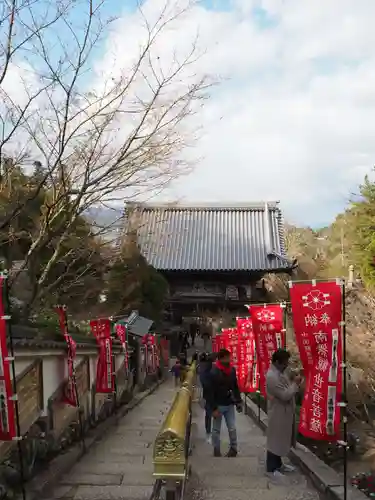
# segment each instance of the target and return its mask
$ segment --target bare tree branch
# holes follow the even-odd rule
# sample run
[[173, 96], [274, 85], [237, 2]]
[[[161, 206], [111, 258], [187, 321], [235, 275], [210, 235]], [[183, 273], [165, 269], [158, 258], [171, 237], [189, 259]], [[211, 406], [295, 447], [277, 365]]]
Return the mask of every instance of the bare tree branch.
[[[45, 197], [43, 212], [33, 234], [23, 262], [15, 274], [14, 280], [31, 265], [39, 253], [53, 244], [53, 252], [36, 280], [37, 298], [62, 284], [63, 278], [59, 277], [52, 286], [48, 280], [52, 270], [60, 260], [62, 249], [72, 233], [78, 220], [94, 207], [120, 200], [133, 199], [159, 191], [179, 176], [192, 170], [193, 162], [182, 155], [183, 150], [194, 143], [199, 132], [196, 127], [189, 127], [190, 120], [201, 108], [212, 82], [207, 76], [196, 74], [196, 64], [199, 58], [197, 39], [192, 40], [191, 48], [180, 60], [175, 53], [171, 60], [161, 62], [158, 52], [158, 43], [168, 28], [186, 14], [187, 8], [180, 9], [175, 1], [167, 0], [155, 22], [150, 21], [140, 6], [139, 17], [144, 27], [143, 46], [131, 67], [116, 68], [116, 74], [94, 74], [90, 66], [93, 52], [106, 34], [110, 21], [101, 19], [103, 1], [94, 6], [91, 0], [85, 4], [86, 10], [80, 12], [80, 26], [76, 22], [76, 6], [73, 0], [59, 0], [52, 14], [47, 10], [39, 24], [35, 4], [24, 1], [28, 22], [23, 19], [24, 38], [3, 53], [8, 65], [5, 74], [4, 83], [16, 53], [27, 50], [36, 61], [33, 76], [36, 81], [33, 85], [25, 85], [25, 98], [20, 105], [8, 90], [1, 90], [5, 100], [5, 114], [1, 114], [3, 125], [3, 141], [0, 146], [12, 150], [20, 139], [44, 166], [45, 173], [37, 186], [32, 189], [29, 196], [12, 207], [0, 223], [0, 229], [9, 227], [28, 204], [43, 192]], [[14, 19], [22, 19], [22, 9], [11, 2], [8, 10], [14, 17], [9, 17], [5, 39], [12, 40]], [[90, 73], [98, 78], [88, 89], [86, 76]], [[110, 228], [103, 228], [96, 232], [98, 237]]]

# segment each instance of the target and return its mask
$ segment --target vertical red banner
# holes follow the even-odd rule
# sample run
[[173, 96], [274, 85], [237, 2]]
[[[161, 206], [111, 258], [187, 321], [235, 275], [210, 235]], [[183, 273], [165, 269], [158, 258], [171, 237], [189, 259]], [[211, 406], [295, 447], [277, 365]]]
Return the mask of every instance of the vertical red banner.
[[220, 338], [220, 349], [224, 348], [228, 350], [231, 354], [231, 363], [236, 370], [237, 375], [238, 373], [238, 364], [240, 352], [239, 345], [239, 333], [237, 328], [228, 328], [222, 330], [222, 334]]
[[130, 373], [129, 372], [129, 357], [128, 353], [127, 334], [127, 330], [125, 325], [121, 323], [117, 323], [115, 326], [115, 330], [118, 337], [122, 346], [124, 354], [124, 365], [126, 374]]
[[255, 338], [257, 360], [257, 364], [259, 372], [259, 388], [263, 396], [266, 396], [266, 374], [270, 366], [273, 353], [280, 348], [285, 348], [286, 342], [286, 338], [284, 324], [284, 304], [265, 304], [263, 305], [252, 305], [248, 307], [251, 312], [251, 316]]
[[144, 345], [145, 349], [146, 372], [150, 374], [154, 374], [157, 370], [158, 366], [158, 361], [156, 341], [156, 336], [152, 334], [147, 334], [142, 337], [142, 344]]
[[96, 393], [110, 393], [114, 392], [115, 388], [114, 372], [112, 352], [111, 325], [111, 321], [108, 319], [99, 319], [90, 321], [90, 328], [97, 341], [99, 349], [97, 365], [96, 384]]
[[238, 371], [238, 383], [241, 392], [249, 393], [254, 392], [258, 389], [258, 373], [256, 359], [255, 338], [253, 330], [251, 318], [237, 318], [237, 327], [239, 334], [239, 348]]
[[340, 412], [338, 404], [341, 398], [342, 384], [342, 353], [343, 289], [341, 281], [298, 283], [290, 282], [290, 296], [293, 315], [293, 321], [296, 339], [306, 377], [306, 387], [300, 415], [299, 431], [302, 435], [317, 440], [335, 440], [339, 437], [340, 427]]
[[220, 351], [220, 349], [226, 349], [227, 347], [227, 336], [226, 338], [227, 329], [222, 329], [220, 333], [218, 333], [215, 337], [215, 344], [216, 352]]
[[8, 357], [7, 340], [7, 332], [6, 321], [8, 320], [6, 316], [6, 300], [5, 293], [7, 293], [5, 280], [7, 278], [0, 274], [0, 360], [0, 441], [10, 441], [16, 437], [15, 414], [15, 407], [13, 399], [13, 392], [12, 381], [10, 373], [10, 361]]
[[76, 355], [76, 344], [72, 337], [71, 337], [68, 332], [67, 315], [66, 306], [56, 306], [56, 311], [59, 317], [59, 321], [61, 330], [66, 342], [68, 351], [67, 354], [67, 373], [68, 379], [65, 388], [64, 387], [63, 401], [71, 406], [78, 407], [75, 376], [74, 360]]

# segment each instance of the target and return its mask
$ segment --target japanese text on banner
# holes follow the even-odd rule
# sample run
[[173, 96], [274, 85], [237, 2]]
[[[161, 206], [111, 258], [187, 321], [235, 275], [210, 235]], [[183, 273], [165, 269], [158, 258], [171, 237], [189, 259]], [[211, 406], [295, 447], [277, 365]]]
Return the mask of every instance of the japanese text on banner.
[[264, 305], [251, 305], [250, 309], [256, 346], [257, 362], [259, 373], [259, 387], [262, 394], [266, 397], [266, 374], [270, 366], [273, 353], [280, 348], [285, 348], [285, 331], [283, 322], [284, 314], [284, 309], [281, 304], [266, 304]]
[[237, 328], [228, 328], [222, 330], [222, 336], [221, 334], [220, 344], [223, 345], [224, 343], [224, 347], [220, 347], [221, 349], [224, 348], [228, 350], [231, 354], [231, 362], [238, 375], [238, 370], [239, 348], [239, 334]]
[[124, 360], [125, 372], [128, 373], [129, 369], [129, 357], [128, 353], [127, 336], [127, 329], [125, 324], [121, 323], [117, 323], [115, 326], [115, 330], [118, 338], [119, 338], [124, 354]]
[[299, 430], [304, 436], [318, 440], [333, 440], [338, 438], [340, 423], [340, 413], [338, 405], [341, 396], [342, 384], [342, 372], [340, 368], [342, 361], [342, 285], [338, 282], [329, 281], [316, 283], [291, 283], [290, 294], [295, 334], [306, 378], [306, 385], [304, 399], [302, 404]]
[[252, 322], [250, 318], [237, 318], [237, 324], [239, 348], [238, 349], [239, 353], [238, 358], [238, 383], [240, 391], [246, 393], [255, 392], [258, 388], [258, 381], [256, 361], [255, 340], [252, 326]]

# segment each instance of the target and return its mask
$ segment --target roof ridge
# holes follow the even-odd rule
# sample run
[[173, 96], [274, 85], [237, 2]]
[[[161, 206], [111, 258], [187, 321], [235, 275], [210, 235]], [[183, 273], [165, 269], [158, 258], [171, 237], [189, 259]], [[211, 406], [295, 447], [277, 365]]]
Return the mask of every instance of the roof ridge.
[[260, 201], [258, 202], [247, 202], [225, 203], [188, 203], [184, 204], [167, 202], [161, 203], [148, 203], [150, 202], [128, 203], [127, 206], [129, 207], [149, 209], [187, 210], [251, 210], [264, 210], [266, 206], [270, 209], [280, 209], [279, 205], [280, 201]]

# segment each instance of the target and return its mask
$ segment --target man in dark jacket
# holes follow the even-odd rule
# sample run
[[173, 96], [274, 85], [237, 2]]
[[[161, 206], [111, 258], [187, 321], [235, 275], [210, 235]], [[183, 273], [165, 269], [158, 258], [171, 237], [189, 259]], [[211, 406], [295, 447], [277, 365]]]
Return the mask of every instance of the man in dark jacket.
[[210, 444], [212, 443], [211, 433], [212, 429], [212, 412], [210, 407], [207, 401], [209, 397], [208, 393], [210, 389], [209, 388], [210, 373], [212, 368], [213, 363], [216, 358], [216, 354], [201, 353], [199, 360], [199, 369], [198, 367], [200, 381], [203, 393], [202, 395], [205, 403], [205, 426], [207, 442]]
[[230, 363], [230, 352], [225, 349], [221, 349], [218, 354], [218, 358], [210, 373], [209, 382], [207, 389], [207, 402], [212, 412], [213, 421], [212, 434], [212, 442], [214, 450], [214, 456], [217, 457], [221, 456], [220, 445], [220, 438], [222, 418], [224, 417], [228, 431], [230, 443], [230, 447], [226, 457], [237, 457], [237, 435], [235, 423], [235, 412], [234, 407], [236, 406], [238, 412], [242, 412], [242, 403], [235, 370]]

